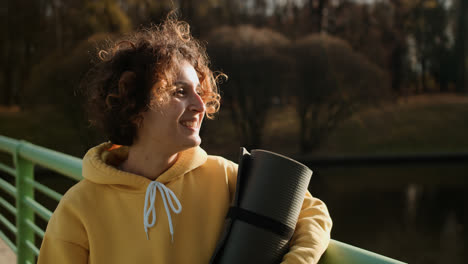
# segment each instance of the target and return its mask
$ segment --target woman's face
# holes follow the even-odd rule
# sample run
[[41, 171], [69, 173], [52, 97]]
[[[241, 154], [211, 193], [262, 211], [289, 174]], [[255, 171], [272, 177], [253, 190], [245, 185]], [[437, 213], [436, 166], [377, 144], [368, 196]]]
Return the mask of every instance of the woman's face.
[[175, 90], [171, 91], [169, 96], [169, 100], [161, 105], [156, 106], [143, 113], [143, 120], [138, 132], [138, 141], [142, 141], [150, 144], [154, 143], [160, 150], [173, 152], [175, 153], [193, 147], [198, 146], [201, 142], [199, 132], [206, 109], [200, 93], [201, 89], [197, 73], [192, 65], [185, 61], [181, 66], [175, 82]]

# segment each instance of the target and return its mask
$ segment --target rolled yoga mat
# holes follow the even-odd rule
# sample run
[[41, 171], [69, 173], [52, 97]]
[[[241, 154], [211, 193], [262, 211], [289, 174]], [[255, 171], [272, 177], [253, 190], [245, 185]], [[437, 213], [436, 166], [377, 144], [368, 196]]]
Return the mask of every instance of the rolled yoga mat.
[[253, 150], [251, 154], [241, 147], [236, 191], [233, 203], [226, 218], [225, 229], [210, 262], [214, 264], [239, 264], [258, 263], [267, 264], [280, 263], [284, 255], [288, 250], [288, 243], [293, 234], [312, 173], [308, 167], [290, 158], [271, 152], [263, 150]]

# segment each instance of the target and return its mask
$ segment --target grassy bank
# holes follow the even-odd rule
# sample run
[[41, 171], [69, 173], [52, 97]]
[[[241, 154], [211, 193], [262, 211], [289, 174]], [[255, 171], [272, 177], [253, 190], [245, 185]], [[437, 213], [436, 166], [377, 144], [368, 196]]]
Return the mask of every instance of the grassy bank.
[[[386, 105], [357, 113], [341, 124], [324, 140], [320, 148], [305, 156], [363, 155], [401, 153], [419, 153], [468, 151], [468, 97], [453, 95], [425, 95], [398, 99], [396, 103]], [[275, 109], [270, 113], [264, 137], [264, 147], [287, 154], [293, 155], [299, 152], [299, 143], [297, 139], [299, 134], [299, 125], [293, 107], [283, 109]]]
[[360, 154], [432, 152], [449, 152], [468, 151], [468, 96], [442, 95], [429, 96], [425, 95], [400, 99], [397, 104], [387, 105], [377, 109], [373, 109], [356, 114], [349, 120], [345, 122], [335, 131], [331, 135], [318, 152], [322, 154]]
[[94, 135], [95, 132], [82, 124], [78, 124], [76, 121], [69, 118], [62, 112], [51, 106], [46, 105], [20, 111], [0, 112], [0, 134], [6, 136], [16, 139], [21, 139], [48, 148], [72, 155], [80, 157], [85, 153], [88, 144], [89, 137], [83, 136], [87, 133]]

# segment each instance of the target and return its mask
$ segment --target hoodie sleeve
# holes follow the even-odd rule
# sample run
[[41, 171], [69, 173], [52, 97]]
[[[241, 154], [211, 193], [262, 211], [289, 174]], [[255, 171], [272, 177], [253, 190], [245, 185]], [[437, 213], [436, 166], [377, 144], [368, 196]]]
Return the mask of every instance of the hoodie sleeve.
[[330, 234], [332, 226], [332, 222], [326, 205], [320, 200], [311, 196], [311, 195], [307, 190], [293, 236], [290, 242], [290, 250], [283, 258], [282, 264], [317, 263], [324, 252], [327, 248], [330, 240]]
[[[330, 234], [332, 226], [332, 222], [326, 205], [319, 199], [313, 197], [307, 190], [293, 236], [290, 242], [290, 250], [283, 258], [282, 264], [317, 263], [324, 252], [327, 248], [330, 240]], [[229, 187], [232, 201], [236, 189], [238, 165], [230, 161], [228, 168], [228, 175]]]
[[52, 237], [45, 236], [43, 240], [37, 264], [49, 264], [53, 263], [74, 264], [88, 264], [88, 251], [80, 245], [76, 244], [56, 238]]
[[226, 171], [227, 175], [227, 179], [230, 197], [230, 203], [231, 205], [234, 198], [236, 190], [237, 178], [238, 168], [238, 164], [235, 163], [231, 161], [228, 161]]
[[64, 195], [48, 224], [42, 243], [37, 263], [40, 264], [60, 263], [67, 264], [88, 264], [88, 248], [89, 250], [87, 235], [83, 224], [77, 210], [66, 196]]

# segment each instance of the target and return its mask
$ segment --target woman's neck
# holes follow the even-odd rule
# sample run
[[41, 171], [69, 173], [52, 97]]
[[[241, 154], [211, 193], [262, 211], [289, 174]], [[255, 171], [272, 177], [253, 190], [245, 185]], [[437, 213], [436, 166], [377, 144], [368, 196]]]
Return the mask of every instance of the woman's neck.
[[120, 166], [121, 170], [145, 177], [151, 180], [155, 180], [163, 173], [173, 165], [178, 159], [179, 153], [169, 153], [161, 152], [160, 149], [156, 148], [149, 144], [136, 143], [129, 147], [128, 157]]

